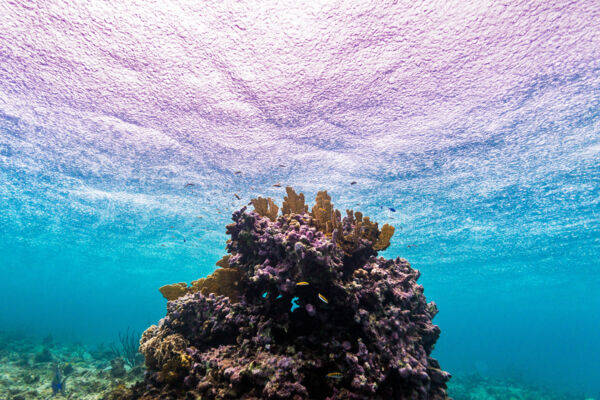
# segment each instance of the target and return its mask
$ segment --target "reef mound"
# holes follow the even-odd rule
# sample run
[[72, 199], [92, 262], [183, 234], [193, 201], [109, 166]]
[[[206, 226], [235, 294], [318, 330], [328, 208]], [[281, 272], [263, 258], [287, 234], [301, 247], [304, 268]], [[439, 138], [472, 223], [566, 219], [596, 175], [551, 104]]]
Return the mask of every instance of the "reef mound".
[[447, 399], [446, 384], [450, 377], [430, 355], [441, 329], [431, 323], [438, 310], [434, 302], [426, 303], [422, 286], [416, 283], [420, 275], [405, 259], [388, 260], [377, 256], [377, 251], [387, 248], [394, 229], [386, 224], [382, 229], [361, 214], [349, 210], [344, 218], [334, 209], [326, 192], [319, 192], [316, 205], [309, 213], [303, 197], [287, 187], [288, 194], [282, 208], [284, 214], [277, 216], [278, 208], [271, 199], [253, 199], [254, 211], [248, 211], [245, 207], [233, 213], [233, 223], [227, 226], [229, 254], [218, 263], [221, 269], [236, 273], [214, 274], [189, 286], [184, 283], [160, 289], [169, 299], [165, 318], [145, 331], [140, 342], [140, 351], [144, 354], [148, 370], [144, 380], [114, 398], [129, 399], [382, 399]]

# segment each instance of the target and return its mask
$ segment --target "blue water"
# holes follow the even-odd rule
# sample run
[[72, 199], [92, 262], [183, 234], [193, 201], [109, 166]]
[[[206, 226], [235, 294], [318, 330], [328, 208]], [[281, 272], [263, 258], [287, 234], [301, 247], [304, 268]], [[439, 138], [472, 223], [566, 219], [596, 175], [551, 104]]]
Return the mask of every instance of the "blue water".
[[[361, 210], [378, 222], [395, 225], [396, 233], [384, 257], [404, 256], [421, 272], [426, 298], [436, 302], [441, 312], [434, 320], [443, 330], [434, 354], [446, 371], [514, 377], [557, 390], [596, 396], [600, 391], [600, 273], [600, 113], [598, 80], [591, 75], [540, 85], [508, 99], [519, 112], [498, 122], [485, 136], [453, 127], [438, 130], [435, 145], [423, 146], [416, 138], [411, 148], [375, 151], [369, 164], [359, 151], [344, 153], [346, 163], [319, 159], [314, 170], [310, 158], [263, 158], [260, 167], [245, 168], [251, 157], [216, 148], [217, 155], [204, 148], [163, 148], [119, 153], [118, 135], [78, 136], [51, 126], [35, 125], [8, 114], [0, 115], [0, 329], [92, 343], [112, 340], [128, 327], [141, 331], [164, 316], [166, 302], [157, 290], [162, 285], [207, 276], [224, 253], [225, 229], [230, 213], [258, 195], [271, 196], [280, 204], [285, 190], [271, 186], [275, 183], [291, 184], [312, 200], [317, 190], [328, 189], [336, 208]], [[534, 106], [560, 89], [566, 98], [581, 96], [583, 100], [562, 109], [560, 116]], [[351, 149], [342, 142], [317, 143], [331, 153]], [[229, 157], [227, 164], [218, 162], [219, 157]]]

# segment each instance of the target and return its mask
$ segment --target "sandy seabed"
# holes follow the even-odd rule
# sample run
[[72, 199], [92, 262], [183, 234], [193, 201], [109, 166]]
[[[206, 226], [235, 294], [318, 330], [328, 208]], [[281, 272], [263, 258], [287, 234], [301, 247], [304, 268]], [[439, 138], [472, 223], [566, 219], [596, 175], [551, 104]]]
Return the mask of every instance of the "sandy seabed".
[[[143, 378], [144, 370], [141, 360], [132, 366], [117, 356], [110, 344], [90, 345], [74, 342], [56, 342], [49, 336], [41, 340], [28, 337], [15, 333], [0, 333], [0, 400], [64, 399], [83, 400], [101, 400], [120, 386], [128, 386]], [[455, 400], [595, 400], [580, 394], [557, 393], [543, 388], [530, 386], [517, 380], [502, 379], [486, 377], [478, 374], [455, 375], [448, 384], [450, 396]], [[65, 393], [53, 394], [52, 385], [57, 364], [65, 380]]]

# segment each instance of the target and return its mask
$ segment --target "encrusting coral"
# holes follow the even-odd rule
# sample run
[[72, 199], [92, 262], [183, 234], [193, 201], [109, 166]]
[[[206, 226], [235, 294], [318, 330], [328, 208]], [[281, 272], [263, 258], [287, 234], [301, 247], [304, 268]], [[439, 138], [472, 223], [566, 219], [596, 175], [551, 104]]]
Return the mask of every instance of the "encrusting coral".
[[201, 278], [195, 281], [189, 286], [184, 282], [162, 286], [159, 290], [163, 296], [170, 301], [174, 300], [186, 294], [200, 292], [205, 295], [212, 293], [229, 297], [232, 302], [236, 302], [239, 296], [238, 287], [239, 281], [241, 277], [240, 273], [237, 269], [227, 267], [229, 256], [225, 256], [215, 264], [223, 268], [216, 270], [205, 278]]
[[[447, 399], [446, 384], [450, 377], [430, 355], [441, 331], [431, 322], [437, 311], [435, 303], [426, 303], [422, 286], [415, 283], [420, 275], [404, 259], [387, 260], [377, 256], [377, 251], [388, 247], [394, 229], [385, 224], [379, 231], [377, 224], [357, 212], [348, 211], [343, 220], [326, 192], [319, 192], [316, 205], [309, 214], [303, 196], [288, 188], [282, 216], [273, 215], [276, 206], [270, 198], [254, 202], [256, 212], [248, 212], [245, 207], [233, 213], [233, 223], [227, 226], [229, 257], [221, 261], [220, 269], [202, 282], [204, 290], [195, 290], [186, 286], [184, 295], [167, 303], [167, 314], [157, 326], [150, 327], [142, 336], [140, 350], [145, 356], [148, 369], [145, 380], [132, 387], [122, 399], [291, 399], [295, 400], [372, 399]], [[220, 276], [233, 269], [239, 275], [227, 277], [230, 286], [235, 280], [235, 294], [219, 288]]]
[[186, 294], [187, 290], [187, 283], [183, 282], [179, 282], [181, 283], [177, 283], [165, 285], [159, 288], [159, 290], [163, 296], [169, 301], [174, 300]]

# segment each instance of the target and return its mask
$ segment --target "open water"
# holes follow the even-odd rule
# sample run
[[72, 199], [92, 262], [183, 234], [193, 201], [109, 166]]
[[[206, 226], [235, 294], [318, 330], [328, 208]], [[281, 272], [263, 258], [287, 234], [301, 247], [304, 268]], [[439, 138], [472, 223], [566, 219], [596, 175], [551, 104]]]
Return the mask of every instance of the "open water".
[[0, 329], [40, 338], [89, 343], [110, 342], [129, 327], [140, 332], [165, 315], [165, 301], [156, 289], [165, 284], [206, 277], [225, 253], [225, 229], [232, 212], [259, 195], [273, 197], [280, 205], [286, 184], [305, 194], [310, 205], [317, 191], [327, 189], [336, 208], [360, 210], [378, 222], [394, 225], [397, 233], [383, 257], [404, 257], [421, 272], [426, 297], [441, 309], [434, 321], [443, 330], [433, 355], [453, 375], [470, 374], [519, 380], [560, 393], [578, 393], [582, 399], [600, 397], [600, 5], [597, 1], [488, 3], [476, 1], [397, 2], [327, 1], [218, 1], [70, 2], [55, 0], [40, 2], [0, 2]]

